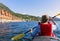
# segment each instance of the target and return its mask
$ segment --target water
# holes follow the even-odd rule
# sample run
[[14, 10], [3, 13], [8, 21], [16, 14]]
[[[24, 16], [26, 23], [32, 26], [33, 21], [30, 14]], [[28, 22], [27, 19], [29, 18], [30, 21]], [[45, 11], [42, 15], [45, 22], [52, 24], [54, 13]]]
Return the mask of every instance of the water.
[[[24, 32], [29, 30], [31, 28], [35, 27], [37, 24], [37, 22], [12, 22], [10, 23], [2, 23], [0, 26], [0, 41], [11, 41], [11, 38], [16, 35], [21, 33], [25, 33]], [[3, 25], [2, 26], [2, 24], [3, 24]]]
[[56, 21], [57, 25], [55, 26], [57, 27], [55, 31], [54, 32], [56, 36], [60, 38], [60, 21]]
[[[29, 30], [29, 29], [34, 27], [38, 25], [38, 23], [36, 22], [12, 22], [10, 23], [4, 23], [0, 24], [0, 41], [12, 41], [11, 38], [16, 35], [22, 33], [23, 33]], [[60, 36], [60, 31], [59, 24], [60, 26], [60, 21], [57, 21], [58, 27], [54, 32], [59, 38]], [[2, 24], [3, 24], [3, 25], [2, 26]]]

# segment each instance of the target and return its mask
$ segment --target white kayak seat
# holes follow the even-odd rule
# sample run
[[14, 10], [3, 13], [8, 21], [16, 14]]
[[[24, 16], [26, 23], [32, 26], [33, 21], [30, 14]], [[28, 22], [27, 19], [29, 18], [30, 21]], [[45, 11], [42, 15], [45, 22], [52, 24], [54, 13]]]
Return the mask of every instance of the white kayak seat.
[[39, 37], [35, 37], [32, 41], [60, 41], [60, 39], [56, 37], [44, 36], [37, 36]]

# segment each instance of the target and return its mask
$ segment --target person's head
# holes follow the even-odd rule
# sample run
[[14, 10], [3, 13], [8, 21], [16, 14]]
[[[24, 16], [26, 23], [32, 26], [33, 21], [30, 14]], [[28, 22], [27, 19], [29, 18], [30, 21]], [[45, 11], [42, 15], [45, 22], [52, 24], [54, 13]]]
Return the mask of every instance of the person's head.
[[48, 21], [49, 20], [49, 16], [47, 15], [43, 15], [41, 19], [41, 23], [44, 23]]

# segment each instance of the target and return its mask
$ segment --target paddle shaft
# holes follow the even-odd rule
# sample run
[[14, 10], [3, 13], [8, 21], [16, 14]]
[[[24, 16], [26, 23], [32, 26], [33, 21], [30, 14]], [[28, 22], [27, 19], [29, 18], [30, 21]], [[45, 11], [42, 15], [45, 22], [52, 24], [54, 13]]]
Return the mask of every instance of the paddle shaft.
[[51, 18], [55, 18], [55, 17], [60, 15], [60, 14], [58, 14], [54, 16]]
[[33, 30], [37, 27], [34, 27], [32, 28], [24, 33], [25, 34], [31, 31], [31, 29]]

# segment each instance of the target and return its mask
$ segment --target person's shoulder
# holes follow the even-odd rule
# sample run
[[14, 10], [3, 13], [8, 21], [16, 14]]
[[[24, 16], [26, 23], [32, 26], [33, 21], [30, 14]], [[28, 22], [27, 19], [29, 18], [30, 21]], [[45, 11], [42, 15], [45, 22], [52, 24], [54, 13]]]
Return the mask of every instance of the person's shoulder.
[[50, 22], [48, 22], [48, 25], [52, 25], [52, 23]]

